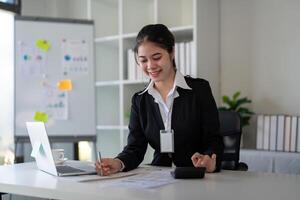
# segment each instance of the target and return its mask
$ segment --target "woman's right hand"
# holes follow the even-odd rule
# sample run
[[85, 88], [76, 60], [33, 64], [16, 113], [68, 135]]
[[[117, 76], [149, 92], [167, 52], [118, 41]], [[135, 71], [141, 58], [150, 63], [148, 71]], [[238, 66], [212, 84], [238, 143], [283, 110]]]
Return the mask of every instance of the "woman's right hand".
[[97, 174], [103, 176], [107, 176], [113, 174], [114, 174], [120, 171], [122, 167], [121, 161], [118, 159], [106, 158], [102, 158], [100, 163], [99, 159], [95, 164], [96, 168], [96, 170]]

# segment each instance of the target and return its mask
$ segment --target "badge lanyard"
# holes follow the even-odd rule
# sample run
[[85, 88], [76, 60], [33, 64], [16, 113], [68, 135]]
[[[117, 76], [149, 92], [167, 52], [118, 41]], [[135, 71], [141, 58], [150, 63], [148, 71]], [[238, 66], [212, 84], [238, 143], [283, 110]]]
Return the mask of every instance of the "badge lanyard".
[[171, 131], [171, 116], [172, 118], [171, 114], [173, 109], [174, 98], [173, 101], [171, 104], [170, 108], [167, 113], [166, 119], [164, 124], [166, 132], [167, 131]]
[[164, 124], [165, 128], [165, 130], [160, 130], [160, 136], [161, 152], [164, 153], [173, 153], [174, 151], [174, 132], [171, 128], [171, 115], [173, 107], [174, 99], [173, 97], [173, 103], [172, 101], [171, 106], [167, 113], [166, 119]]

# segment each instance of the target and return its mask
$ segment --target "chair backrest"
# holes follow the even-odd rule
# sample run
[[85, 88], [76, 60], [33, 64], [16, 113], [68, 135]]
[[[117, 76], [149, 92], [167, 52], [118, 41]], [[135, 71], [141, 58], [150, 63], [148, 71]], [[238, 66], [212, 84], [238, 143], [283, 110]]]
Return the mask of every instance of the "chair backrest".
[[240, 144], [242, 130], [241, 128], [240, 117], [238, 113], [233, 111], [219, 111], [220, 127], [220, 132], [223, 137], [224, 146], [224, 150], [222, 164], [222, 168], [224, 169], [235, 170], [237, 169], [239, 164]]

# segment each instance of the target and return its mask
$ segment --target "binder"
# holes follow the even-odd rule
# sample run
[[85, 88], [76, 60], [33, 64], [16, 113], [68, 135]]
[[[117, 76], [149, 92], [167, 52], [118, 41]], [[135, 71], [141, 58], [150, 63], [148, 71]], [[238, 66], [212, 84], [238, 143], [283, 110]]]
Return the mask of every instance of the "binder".
[[277, 115], [272, 115], [270, 119], [270, 149], [271, 151], [275, 151], [276, 150], [277, 136]]
[[285, 118], [285, 122], [284, 137], [284, 151], [288, 152], [290, 151], [290, 147], [291, 131], [291, 116], [286, 116]]
[[264, 136], [263, 141], [263, 149], [265, 150], [269, 150], [270, 134], [270, 116], [266, 115], [265, 117], [264, 115], [264, 120], [263, 125], [264, 123], [263, 138]]
[[264, 115], [258, 115], [257, 120], [257, 132], [256, 147], [258, 149], [263, 149], [263, 139], [264, 123]]
[[297, 148], [296, 148], [298, 153], [299, 151], [300, 153], [300, 117], [298, 117], [298, 121], [297, 126], [298, 124], [297, 129], [297, 138], [296, 136], [297, 140]]
[[296, 150], [296, 144], [297, 140], [296, 142], [297, 130], [297, 123], [298, 121], [297, 116], [293, 116], [291, 122], [291, 129], [290, 144], [290, 150], [291, 152], [295, 152]]
[[283, 115], [279, 115], [277, 119], [278, 119], [277, 130], [277, 143], [276, 147], [278, 151], [283, 151], [284, 141], [284, 137], [285, 121], [285, 116]]

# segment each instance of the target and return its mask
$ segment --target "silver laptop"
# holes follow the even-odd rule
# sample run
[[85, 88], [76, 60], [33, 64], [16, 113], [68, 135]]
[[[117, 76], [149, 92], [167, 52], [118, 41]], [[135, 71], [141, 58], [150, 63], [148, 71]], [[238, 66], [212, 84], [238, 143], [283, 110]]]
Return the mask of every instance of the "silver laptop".
[[30, 140], [32, 147], [32, 151], [31, 156], [35, 158], [36, 162], [38, 168], [43, 171], [56, 176], [66, 176], [79, 175], [92, 174], [96, 174], [95, 168], [93, 164], [89, 164], [82, 162], [71, 162], [66, 164], [60, 165], [55, 165], [50, 145], [45, 126], [43, 122], [26, 122], [26, 125]]

